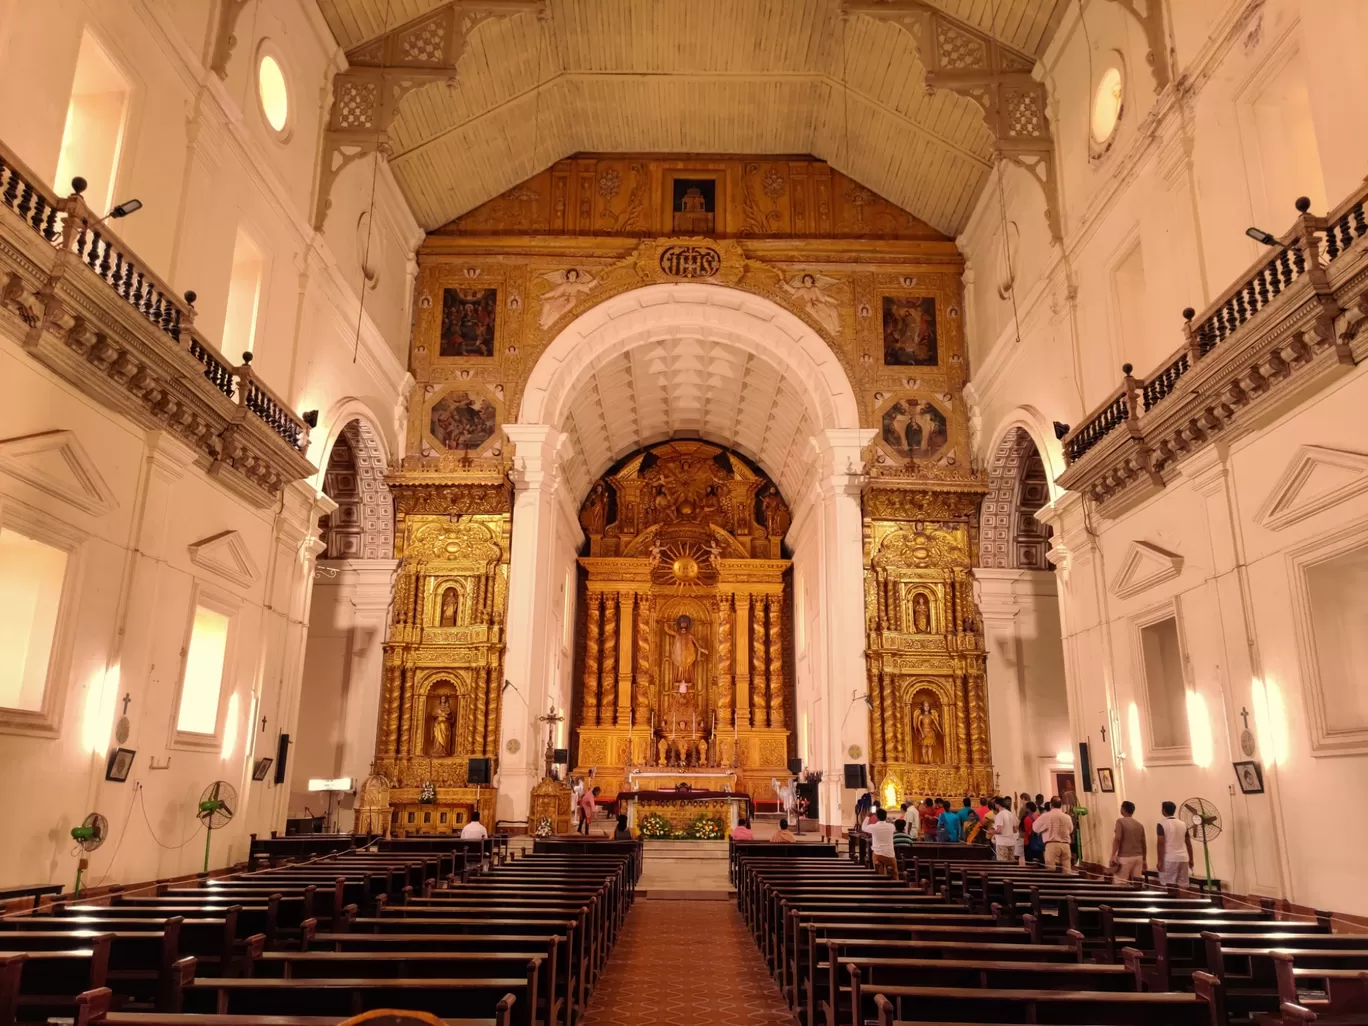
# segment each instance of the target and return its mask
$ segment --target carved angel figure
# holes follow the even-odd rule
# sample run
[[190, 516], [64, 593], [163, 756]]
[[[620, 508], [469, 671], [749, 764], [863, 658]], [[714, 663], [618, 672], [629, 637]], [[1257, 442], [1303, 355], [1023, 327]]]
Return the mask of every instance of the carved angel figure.
[[919, 744], [923, 764], [931, 764], [935, 756], [935, 746], [938, 738], [943, 732], [940, 720], [939, 711], [933, 707], [929, 701], [923, 701], [914, 717], [914, 725]]
[[782, 282], [782, 286], [798, 303], [802, 304], [810, 315], [834, 335], [840, 331], [839, 302], [832, 294], [833, 287], [841, 284], [838, 280], [824, 275], [809, 272]]
[[597, 284], [596, 278], [575, 268], [570, 268], [563, 271], [551, 271], [540, 276], [552, 286], [541, 296], [540, 326], [546, 329], [562, 315], [572, 308], [579, 299]]

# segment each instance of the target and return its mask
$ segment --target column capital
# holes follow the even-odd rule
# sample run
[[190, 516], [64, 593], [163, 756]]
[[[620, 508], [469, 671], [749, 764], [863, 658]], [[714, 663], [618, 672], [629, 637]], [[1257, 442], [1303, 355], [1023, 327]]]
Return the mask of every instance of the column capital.
[[540, 424], [507, 424], [502, 427], [505, 435], [515, 446], [512, 478], [517, 492], [546, 488], [552, 492], [560, 482], [563, 460], [572, 452], [569, 437], [548, 425]]

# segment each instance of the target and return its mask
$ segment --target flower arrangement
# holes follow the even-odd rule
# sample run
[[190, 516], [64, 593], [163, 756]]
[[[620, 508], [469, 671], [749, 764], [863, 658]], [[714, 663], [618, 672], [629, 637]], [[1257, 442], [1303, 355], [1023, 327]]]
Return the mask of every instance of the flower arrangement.
[[698, 840], [722, 840], [725, 836], [725, 826], [720, 820], [703, 814], [689, 824], [683, 834], [684, 838]]
[[658, 813], [650, 813], [639, 823], [639, 833], [642, 838], [655, 840], [670, 839], [674, 836], [674, 832], [668, 820], [662, 815]]
[[542, 817], [537, 824], [535, 832], [536, 837], [544, 838], [552, 835], [553, 831], [552, 823], [549, 817]]
[[801, 780], [805, 783], [821, 783], [823, 776], [823, 770], [814, 770], [804, 769]]
[[437, 790], [435, 784], [430, 781], [424, 781], [420, 787], [418, 798], [419, 802], [425, 804], [432, 804], [436, 802], [437, 798]]

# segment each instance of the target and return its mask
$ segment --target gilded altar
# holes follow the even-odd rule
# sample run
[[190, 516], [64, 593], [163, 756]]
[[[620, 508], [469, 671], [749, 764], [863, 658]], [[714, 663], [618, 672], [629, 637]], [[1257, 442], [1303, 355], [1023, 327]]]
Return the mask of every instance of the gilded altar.
[[450, 824], [457, 808], [465, 813], [476, 807], [493, 822], [495, 789], [468, 781], [469, 759], [497, 756], [511, 519], [511, 487], [503, 473], [468, 469], [443, 475], [398, 473], [386, 478], [395, 502], [395, 554], [399, 561], [384, 652], [383, 680], [374, 772], [389, 781], [388, 803], [395, 809], [394, 830], [422, 825], [435, 830], [441, 823], [408, 822], [426, 784], [435, 788], [436, 804], [448, 810]]
[[592, 486], [579, 514], [589, 553], [582, 558], [581, 628], [584, 636], [574, 706], [577, 774], [595, 769], [595, 781], [607, 796], [630, 789], [628, 778], [634, 768], [694, 770], [734, 769], [737, 790], [767, 792], [771, 777], [783, 774], [791, 752], [790, 711], [793, 707], [789, 562], [782, 554], [782, 540], [792, 518], [776, 486], [735, 452], [701, 441], [675, 440], [636, 453]]
[[984, 490], [973, 482], [930, 489], [897, 489], [873, 485], [864, 494], [864, 533], [868, 688], [871, 710], [871, 755], [875, 783], [881, 794], [891, 781], [899, 801], [911, 798], [992, 794], [995, 786], [989, 748], [985, 657], [980, 619], [971, 592], [971, 570], [977, 559], [979, 506]]

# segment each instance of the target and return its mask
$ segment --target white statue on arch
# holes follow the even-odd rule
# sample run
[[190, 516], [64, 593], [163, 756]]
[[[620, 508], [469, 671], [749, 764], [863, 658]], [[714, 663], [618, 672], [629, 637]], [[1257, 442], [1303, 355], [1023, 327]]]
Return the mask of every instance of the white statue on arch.
[[551, 271], [540, 276], [552, 286], [541, 296], [541, 312], [539, 321], [541, 328], [547, 328], [575, 305], [584, 294], [592, 290], [597, 283], [597, 278], [576, 268], [569, 268], [562, 271]]
[[782, 282], [783, 289], [797, 302], [803, 305], [809, 315], [834, 335], [840, 334], [840, 302], [831, 292], [842, 284], [839, 280], [825, 275], [807, 272]]

